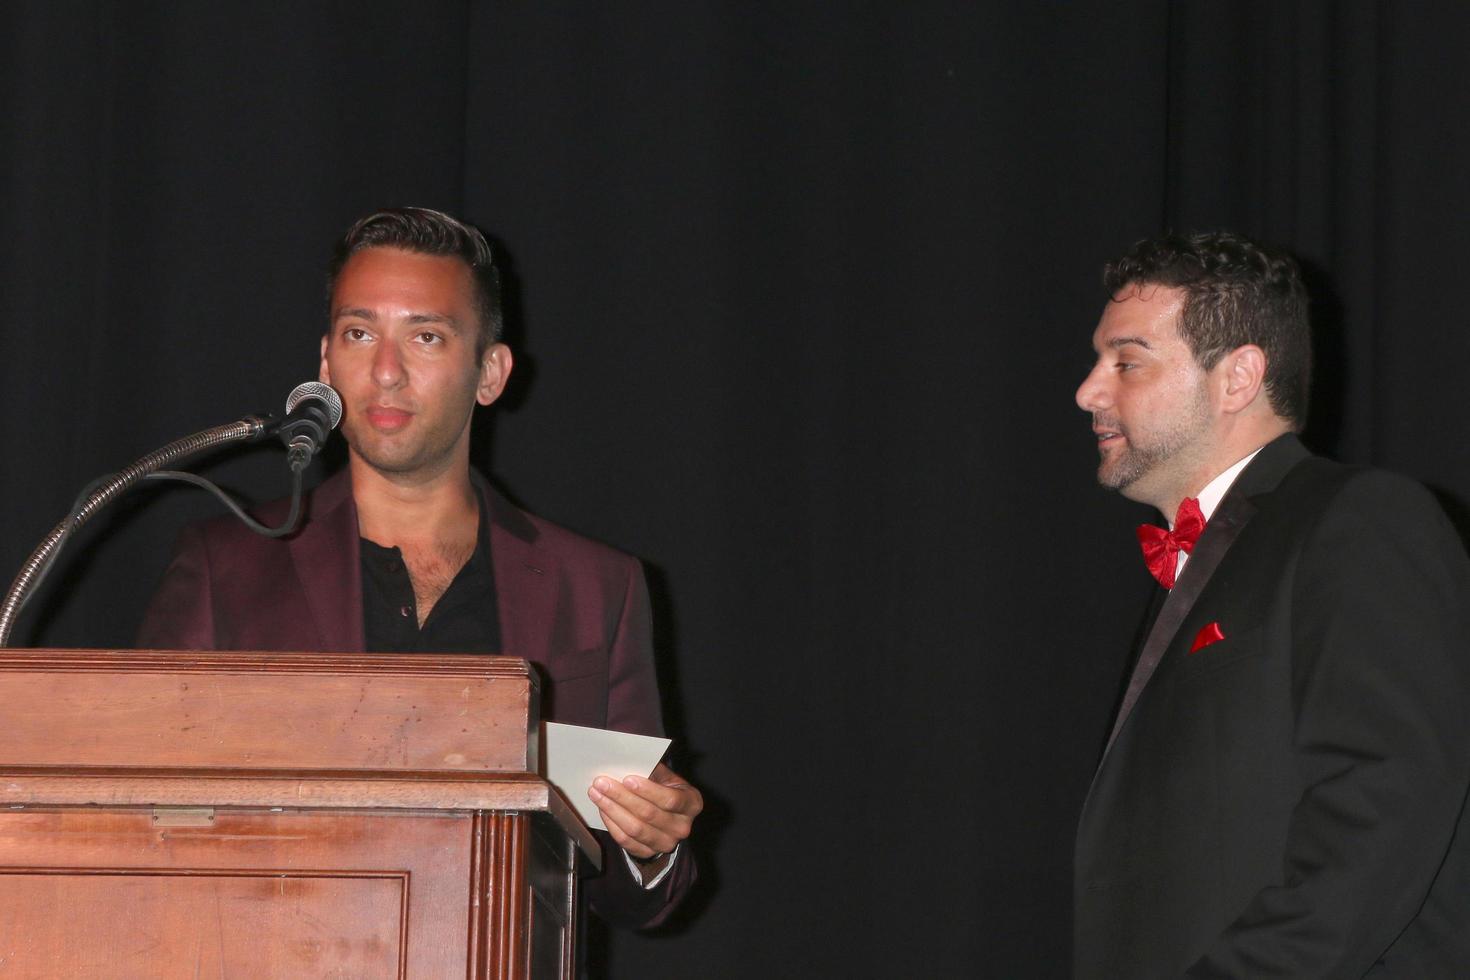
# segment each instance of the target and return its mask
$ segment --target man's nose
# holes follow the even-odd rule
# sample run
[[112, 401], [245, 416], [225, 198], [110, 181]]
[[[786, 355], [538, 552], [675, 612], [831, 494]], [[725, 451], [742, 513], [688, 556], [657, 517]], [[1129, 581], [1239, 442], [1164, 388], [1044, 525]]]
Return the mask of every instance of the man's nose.
[[1094, 413], [1108, 406], [1109, 393], [1100, 375], [1101, 365], [1093, 369], [1084, 379], [1077, 390], [1075, 396], [1076, 403], [1084, 412]]
[[396, 344], [386, 341], [379, 344], [374, 353], [373, 366], [373, 379], [381, 387], [395, 387], [403, 382], [405, 375], [401, 354]]

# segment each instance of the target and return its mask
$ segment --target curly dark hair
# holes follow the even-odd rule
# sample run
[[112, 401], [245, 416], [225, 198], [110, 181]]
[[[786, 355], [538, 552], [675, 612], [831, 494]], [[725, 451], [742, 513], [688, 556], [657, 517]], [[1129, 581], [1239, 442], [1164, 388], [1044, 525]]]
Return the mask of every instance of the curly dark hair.
[[500, 276], [489, 244], [478, 230], [442, 212], [426, 208], [405, 207], [379, 210], [355, 222], [336, 245], [328, 269], [327, 291], [328, 303], [342, 269], [353, 254], [366, 248], [383, 247], [427, 255], [457, 257], [469, 266], [475, 286], [477, 310], [480, 318], [477, 356], [503, 336], [502, 290]]
[[1265, 389], [1272, 409], [1299, 431], [1305, 423], [1309, 399], [1312, 359], [1307, 295], [1296, 260], [1286, 253], [1227, 231], [1183, 236], [1169, 234], [1136, 243], [1126, 256], [1105, 266], [1103, 281], [1113, 300], [1129, 285], [1159, 285], [1182, 290], [1186, 296], [1177, 327], [1202, 369], [1212, 369], [1225, 354], [1247, 343], [1261, 347], [1266, 357]]

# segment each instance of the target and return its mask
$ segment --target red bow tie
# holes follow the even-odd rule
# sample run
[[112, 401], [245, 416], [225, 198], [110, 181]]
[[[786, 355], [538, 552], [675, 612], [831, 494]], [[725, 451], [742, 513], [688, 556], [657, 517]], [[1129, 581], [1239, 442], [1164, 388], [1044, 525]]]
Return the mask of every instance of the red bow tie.
[[1172, 589], [1175, 583], [1177, 556], [1180, 551], [1190, 553], [1204, 528], [1206, 522], [1196, 498], [1186, 498], [1181, 503], [1175, 518], [1173, 530], [1167, 530], [1150, 524], [1140, 525], [1137, 530], [1137, 536], [1149, 571], [1165, 589]]

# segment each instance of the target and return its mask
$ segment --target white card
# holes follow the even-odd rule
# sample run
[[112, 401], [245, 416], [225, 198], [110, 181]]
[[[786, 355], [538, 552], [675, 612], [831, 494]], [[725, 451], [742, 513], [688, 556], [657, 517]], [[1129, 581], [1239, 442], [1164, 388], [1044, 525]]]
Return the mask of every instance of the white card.
[[600, 811], [587, 795], [595, 777], [603, 775], [619, 781], [628, 775], [647, 776], [652, 772], [671, 743], [671, 739], [652, 737], [545, 721], [542, 767], [544, 777], [557, 787], [591, 829], [606, 830]]

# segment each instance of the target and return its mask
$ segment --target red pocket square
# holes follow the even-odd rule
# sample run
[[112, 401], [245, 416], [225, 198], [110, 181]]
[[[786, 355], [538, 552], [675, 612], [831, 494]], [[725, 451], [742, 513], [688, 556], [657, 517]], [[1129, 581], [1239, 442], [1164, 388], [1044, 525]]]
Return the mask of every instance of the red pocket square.
[[1188, 652], [1192, 654], [1211, 644], [1226, 639], [1217, 621], [1211, 622], [1198, 632]]

